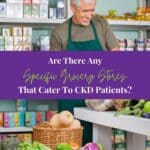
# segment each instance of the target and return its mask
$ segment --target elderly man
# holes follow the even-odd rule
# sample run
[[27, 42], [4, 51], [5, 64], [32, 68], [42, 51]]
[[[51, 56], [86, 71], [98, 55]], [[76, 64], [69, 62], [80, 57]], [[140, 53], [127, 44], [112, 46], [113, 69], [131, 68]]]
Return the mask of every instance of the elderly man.
[[94, 16], [94, 13], [96, 4], [96, 0], [71, 0], [71, 9], [73, 13], [73, 16], [68, 20], [62, 24], [58, 25], [51, 35], [51, 40], [50, 44], [52, 50], [66, 50], [71, 51], [75, 50], [82, 51], [91, 51], [114, 50], [118, 50], [118, 44], [112, 31], [106, 20], [102, 18]]
[[[51, 35], [51, 39], [50, 43], [51, 45], [51, 49], [55, 51], [60, 51], [64, 50], [71, 51], [93, 51], [114, 50], [118, 50], [118, 44], [112, 31], [107, 22], [103, 19], [99, 17], [94, 16], [94, 13], [96, 4], [96, 0], [71, 0], [71, 9], [73, 13], [73, 16], [68, 20], [62, 24], [58, 25]], [[58, 103], [58, 107], [59, 111], [66, 110], [73, 112], [73, 108], [76, 107], [81, 107], [85, 106], [84, 100], [59, 100]], [[92, 141], [92, 125], [88, 123], [84, 122], [81, 123], [84, 127], [83, 144], [87, 143]]]

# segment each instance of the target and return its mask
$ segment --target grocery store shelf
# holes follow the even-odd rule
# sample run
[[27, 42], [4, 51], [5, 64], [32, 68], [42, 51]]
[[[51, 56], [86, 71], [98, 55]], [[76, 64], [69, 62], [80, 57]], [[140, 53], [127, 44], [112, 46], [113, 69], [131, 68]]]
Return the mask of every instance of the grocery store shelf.
[[114, 25], [123, 25], [136, 26], [150, 26], [150, 21], [138, 21], [134, 20], [136, 21], [132, 20], [128, 21], [124, 20], [108, 20], [109, 24]]
[[32, 132], [33, 130], [33, 128], [25, 127], [21, 127], [7, 128], [1, 127], [0, 129], [0, 133], [6, 133], [10, 132], [8, 133], [17, 132]]
[[103, 112], [99, 112], [91, 110], [87, 108], [75, 108], [74, 111], [75, 117], [78, 119], [86, 121], [91, 122], [94, 124], [100, 125], [112, 128], [116, 128], [139, 134], [150, 136], [150, 119], [141, 118], [133, 116], [129, 116], [121, 115], [116, 117], [114, 116], [115, 112], [109, 112], [111, 111]]
[[64, 22], [66, 19], [43, 19], [39, 18], [35, 19], [29, 19], [21, 18], [23, 19], [15, 18], [0, 18], [0, 23], [13, 23], [17, 24], [17, 23], [21, 24], [19, 23], [28, 24], [56, 24]]
[[140, 31], [145, 31], [150, 30], [150, 21], [138, 21], [134, 20], [136, 21], [132, 20], [128, 21], [124, 20], [107, 20], [110, 25], [111, 25], [113, 30], [119, 30], [117, 31], [121, 30], [121, 31], [125, 30], [126, 32], [126, 30], [135, 31], [133, 30], [137, 31], [135, 30]]
[[[20, 23], [27, 24], [25, 23], [30, 24], [28, 23], [35, 24], [58, 24], [63, 22], [67, 20], [65, 19], [47, 19], [37, 18], [33, 19], [35, 18], [29, 19], [31, 18], [27, 19], [29, 18], [0, 18], [0, 23]], [[109, 24], [114, 25], [133, 26], [150, 26], [150, 21], [136, 21], [132, 20], [128, 21], [124, 20], [108, 20]]]

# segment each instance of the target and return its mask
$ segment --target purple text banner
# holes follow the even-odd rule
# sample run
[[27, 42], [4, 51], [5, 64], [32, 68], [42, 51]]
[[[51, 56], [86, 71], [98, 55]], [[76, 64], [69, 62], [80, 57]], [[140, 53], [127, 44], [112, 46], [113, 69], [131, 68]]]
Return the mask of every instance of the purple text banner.
[[105, 98], [118, 98], [141, 99], [139, 98], [150, 99], [150, 52], [0, 52], [0, 99], [14, 99], [18, 98], [35, 99], [73, 99], [96, 98], [102, 99]]

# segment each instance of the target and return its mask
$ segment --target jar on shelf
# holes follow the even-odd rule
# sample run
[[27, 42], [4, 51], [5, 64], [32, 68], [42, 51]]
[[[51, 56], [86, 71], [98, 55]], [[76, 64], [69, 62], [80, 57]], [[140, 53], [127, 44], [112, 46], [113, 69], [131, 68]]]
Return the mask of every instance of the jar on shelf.
[[118, 39], [118, 40], [120, 51], [124, 51], [126, 48], [126, 44], [124, 39]]
[[146, 51], [150, 51], [150, 39], [147, 39], [145, 43], [145, 49]]
[[134, 51], [135, 47], [135, 40], [131, 39], [125, 39], [125, 40], [127, 46], [126, 47], [126, 51]]
[[146, 7], [145, 10], [145, 20], [150, 21], [150, 7]]
[[139, 20], [144, 20], [145, 18], [145, 7], [137, 7], [136, 14], [136, 19]]
[[139, 51], [144, 51], [145, 45], [145, 40], [143, 39], [137, 39], [135, 43], [136, 43], [136, 50]]

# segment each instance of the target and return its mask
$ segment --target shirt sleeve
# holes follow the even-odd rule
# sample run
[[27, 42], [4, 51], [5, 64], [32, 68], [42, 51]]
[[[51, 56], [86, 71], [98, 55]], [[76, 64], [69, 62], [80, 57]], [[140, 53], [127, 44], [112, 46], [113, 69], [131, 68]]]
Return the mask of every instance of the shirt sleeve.
[[51, 35], [50, 42], [50, 47], [51, 51], [60, 51], [62, 48], [62, 43], [59, 36], [55, 30], [54, 30]]
[[113, 49], [114, 48], [119, 47], [117, 40], [110, 26], [106, 20], [105, 21], [105, 31], [104, 29], [105, 34], [104, 32], [105, 36], [106, 46], [108, 49], [109, 50]]

